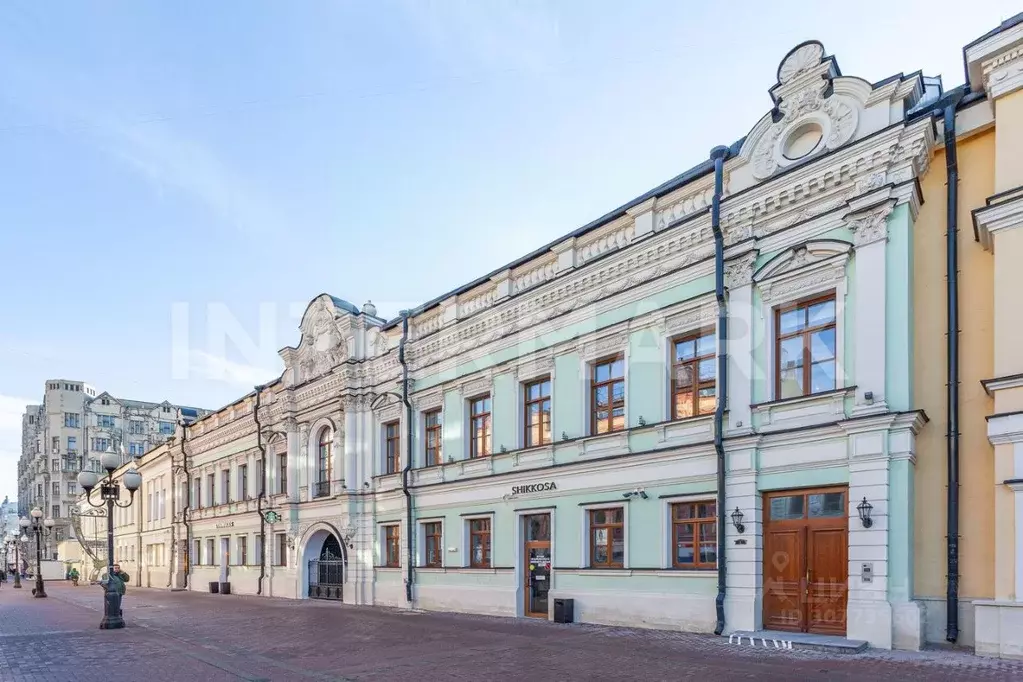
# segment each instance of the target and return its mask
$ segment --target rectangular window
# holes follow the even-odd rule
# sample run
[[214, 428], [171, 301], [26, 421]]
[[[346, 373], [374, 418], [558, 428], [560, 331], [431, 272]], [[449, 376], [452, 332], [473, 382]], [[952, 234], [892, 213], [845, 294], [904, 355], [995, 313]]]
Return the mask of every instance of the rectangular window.
[[[187, 560], [195, 565], [202, 565], [201, 554], [201, 540], [193, 540], [193, 556], [187, 558]], [[187, 564], [186, 566], [186, 572], [187, 570]]]
[[791, 398], [829, 391], [836, 388], [836, 311], [834, 294], [813, 299], [780, 308], [775, 311], [775, 381], [776, 399]]
[[59, 504], [52, 506], [51, 513], [51, 518], [56, 519], [61, 517], [61, 508]]
[[470, 547], [470, 566], [474, 568], [491, 568], [491, 519], [471, 519], [469, 523]]
[[704, 502], [680, 503], [670, 504], [671, 516], [673, 552], [672, 564], [674, 568], [701, 569], [717, 568], [717, 530], [716, 503], [712, 501]]
[[237, 565], [243, 566], [248, 564], [248, 540], [247, 536], [239, 536], [237, 539]]
[[287, 541], [287, 537], [285, 533], [278, 533], [276, 536], [276, 550], [275, 565], [282, 567], [287, 566], [287, 552], [288, 548]]
[[716, 405], [716, 345], [714, 333], [709, 331], [703, 331], [676, 339], [673, 343], [672, 373], [673, 419], [681, 419], [714, 412]]
[[159, 519], [163, 520], [165, 518], [166, 502], [166, 489], [161, 489], [158, 493], [158, 511]]
[[207, 539], [206, 562], [207, 565], [215, 565], [216, 561], [215, 554], [215, 539], [211, 538]]
[[211, 473], [207, 475], [207, 503], [210, 507], [216, 504], [215, 489], [215, 474]]
[[104, 428], [114, 428], [115, 424], [115, 419], [113, 415], [97, 415], [97, 426]]
[[51, 466], [50, 470], [53, 472], [60, 472], [60, 459], [51, 459]]
[[442, 411], [438, 409], [424, 413], [424, 420], [426, 451], [426, 466], [440, 465], [443, 461], [442, 444]]
[[399, 567], [401, 558], [400, 543], [400, 527], [396, 525], [390, 525], [384, 527], [385, 547], [384, 554], [385, 566], [390, 567]]
[[286, 493], [287, 491], [288, 480], [287, 475], [287, 453], [280, 453], [278, 456], [279, 484], [278, 488], [278, 493]]
[[238, 483], [239, 487], [238, 492], [238, 499], [243, 500], [249, 500], [248, 489], [248, 467], [246, 463], [239, 466], [239, 478]]
[[524, 396], [524, 447], [534, 447], [551, 443], [551, 379], [547, 377], [542, 379], [525, 384], [523, 388]]
[[52, 448], [53, 451], [59, 451], [60, 445], [60, 438], [57, 436], [53, 436], [51, 440]]
[[622, 507], [606, 509], [589, 510], [590, 538], [590, 568], [624, 568], [624, 511]]
[[191, 508], [202, 508], [201, 485], [201, 481], [199, 477], [196, 477], [193, 482], [193, 489], [192, 494], [193, 498], [190, 505]]
[[162, 435], [174, 435], [174, 423], [170, 421], [159, 421], [159, 433]]
[[591, 434], [595, 435], [623, 430], [625, 426], [625, 402], [624, 357], [619, 356], [593, 363], [591, 379]]
[[425, 559], [425, 567], [439, 568], [443, 566], [443, 557], [442, 524], [439, 522], [431, 522], [423, 524]]
[[53, 482], [51, 486], [53, 495], [58, 496], [60, 495], [60, 483], [58, 482]]
[[491, 455], [491, 397], [487, 394], [470, 401], [470, 422], [469, 426], [470, 434], [470, 458], [479, 458]]
[[395, 421], [384, 424], [385, 436], [385, 473], [396, 473], [400, 471], [400, 422]]
[[77, 438], [74, 436], [69, 436], [67, 439], [68, 454], [75, 454], [77, 451]]
[[131, 420], [129, 423], [129, 434], [139, 435], [144, 433], [144, 422], [137, 420]]
[[231, 484], [231, 474], [229, 469], [222, 470], [221, 503], [224, 504], [231, 502], [230, 488]]
[[79, 428], [80, 420], [80, 415], [77, 413], [65, 413], [65, 421], [64, 426], [68, 428]]
[[67, 496], [74, 496], [78, 494], [77, 483], [73, 482], [67, 482]]

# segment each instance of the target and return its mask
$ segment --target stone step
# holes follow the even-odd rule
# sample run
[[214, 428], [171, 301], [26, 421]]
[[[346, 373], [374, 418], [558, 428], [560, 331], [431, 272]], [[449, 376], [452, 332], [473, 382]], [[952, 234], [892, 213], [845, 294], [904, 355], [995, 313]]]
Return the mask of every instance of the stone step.
[[859, 654], [868, 648], [868, 642], [861, 640], [852, 640], [837, 636], [815, 634], [765, 630], [753, 632], [746, 631], [733, 633], [728, 636], [730, 642], [739, 646], [747, 646], [764, 647], [774, 649], [805, 649], [844, 654]]

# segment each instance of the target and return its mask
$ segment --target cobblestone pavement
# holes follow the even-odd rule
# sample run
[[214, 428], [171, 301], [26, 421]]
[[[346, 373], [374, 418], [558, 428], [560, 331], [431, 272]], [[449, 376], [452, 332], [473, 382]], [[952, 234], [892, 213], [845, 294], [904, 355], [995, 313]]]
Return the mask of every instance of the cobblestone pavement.
[[1023, 680], [1023, 662], [999, 661], [951, 651], [931, 651], [918, 654], [869, 651], [856, 657], [805, 651], [780, 651], [729, 644], [727, 638], [673, 632], [548, 623], [529, 620], [401, 611], [331, 603], [130, 589], [124, 610], [128, 628], [118, 631], [99, 631], [102, 603], [100, 587], [48, 585], [48, 599], [33, 599], [30, 589], [12, 590], [9, 582], [0, 592], [0, 682], [121, 681], [162, 682], [166, 680], [380, 681], [493, 680], [593, 680], [642, 678], [652, 680], [896, 680], [904, 682], [915, 680]]

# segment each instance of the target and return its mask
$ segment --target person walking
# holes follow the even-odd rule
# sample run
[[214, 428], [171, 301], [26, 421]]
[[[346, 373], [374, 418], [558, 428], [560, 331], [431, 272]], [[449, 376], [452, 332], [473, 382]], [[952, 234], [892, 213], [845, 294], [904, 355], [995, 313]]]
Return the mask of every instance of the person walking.
[[69, 578], [73, 586], [77, 587], [79, 583], [80, 576], [77, 568], [72, 567], [69, 572]]

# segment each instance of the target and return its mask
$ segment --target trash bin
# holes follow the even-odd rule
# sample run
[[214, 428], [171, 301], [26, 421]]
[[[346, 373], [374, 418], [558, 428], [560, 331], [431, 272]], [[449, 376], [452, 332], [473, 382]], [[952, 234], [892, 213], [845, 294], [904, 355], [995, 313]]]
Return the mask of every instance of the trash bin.
[[557, 623], [574, 623], [574, 599], [566, 598], [556, 598], [554, 601], [554, 611], [553, 620]]
[[210, 582], [209, 585], [209, 589], [210, 593], [214, 593], [214, 594], [219, 592], [219, 582]]
[[220, 593], [226, 595], [231, 594], [231, 589], [230, 582], [219, 582], [219, 589]]

